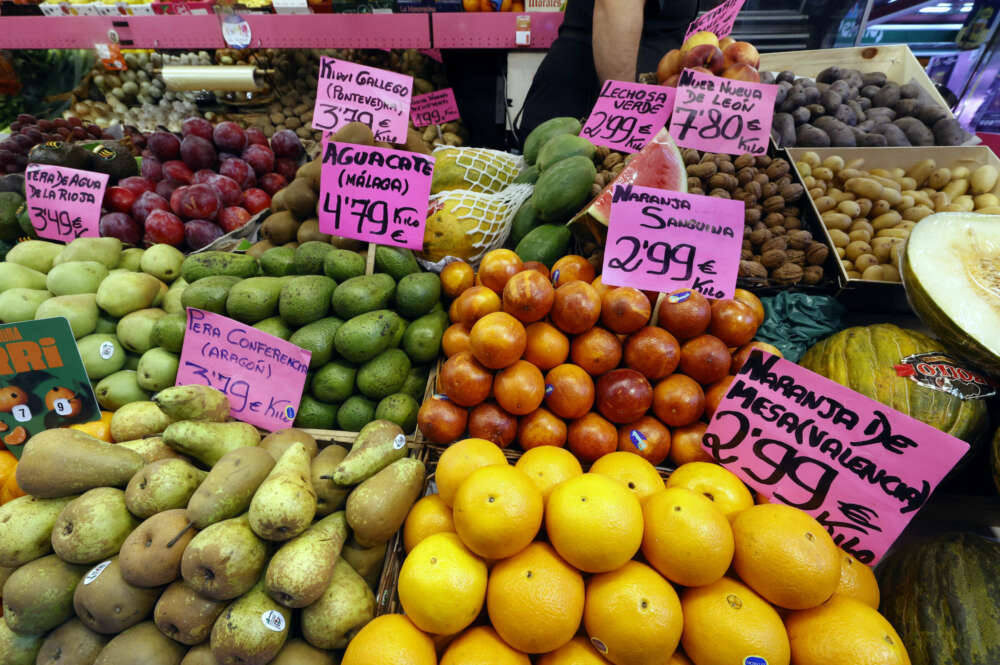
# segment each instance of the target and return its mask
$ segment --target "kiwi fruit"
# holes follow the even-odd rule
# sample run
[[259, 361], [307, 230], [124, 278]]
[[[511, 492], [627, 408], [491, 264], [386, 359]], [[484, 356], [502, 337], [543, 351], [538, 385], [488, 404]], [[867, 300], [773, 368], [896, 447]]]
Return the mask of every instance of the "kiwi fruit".
[[335, 133], [331, 140], [336, 142], [370, 146], [375, 145], [374, 136], [370, 128], [365, 124], [358, 122], [352, 122], [347, 124]]
[[296, 238], [296, 233], [299, 227], [299, 223], [290, 211], [282, 211], [272, 214], [266, 218], [261, 227], [261, 233], [262, 237], [272, 242], [275, 246], [284, 244]]
[[303, 219], [315, 216], [318, 200], [318, 196], [307, 181], [303, 179], [297, 179], [284, 189], [284, 202], [287, 207], [288, 211], [298, 219]]
[[324, 234], [319, 231], [319, 224], [317, 219], [313, 218], [303, 221], [299, 227], [297, 234], [297, 240], [300, 244], [310, 241], [330, 242], [331, 235]]

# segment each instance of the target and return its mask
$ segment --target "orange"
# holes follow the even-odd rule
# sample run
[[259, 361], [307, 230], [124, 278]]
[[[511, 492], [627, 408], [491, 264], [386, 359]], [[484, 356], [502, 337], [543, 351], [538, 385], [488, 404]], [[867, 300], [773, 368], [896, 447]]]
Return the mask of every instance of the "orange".
[[471, 352], [486, 367], [492, 369], [500, 369], [511, 365], [520, 359], [526, 345], [526, 332], [522, 323], [506, 312], [494, 312], [482, 317], [472, 326], [469, 339]]
[[574, 338], [570, 348], [572, 362], [582, 367], [592, 376], [597, 377], [617, 367], [622, 359], [622, 345], [617, 336], [606, 329], [601, 327], [595, 327]]
[[0, 487], [2, 487], [8, 478], [12, 477], [15, 473], [18, 463], [18, 459], [10, 451], [4, 450], [0, 450]]
[[567, 449], [550, 446], [539, 446], [525, 452], [514, 466], [527, 475], [541, 492], [544, 500], [547, 500], [553, 489], [564, 481], [582, 474], [582, 468], [578, 460]]
[[566, 335], [552, 325], [546, 322], [537, 322], [530, 325], [526, 328], [527, 338], [526, 347], [521, 359], [532, 363], [540, 369], [544, 371], [563, 363], [569, 354], [570, 343]]
[[477, 275], [477, 282], [489, 288], [498, 294], [502, 294], [507, 281], [522, 269], [523, 263], [519, 256], [512, 250], [506, 249], [496, 249], [488, 252], [482, 258]]
[[663, 423], [672, 427], [685, 426], [692, 424], [702, 417], [705, 407], [705, 396], [702, 388], [696, 381], [683, 374], [677, 373], [669, 376], [658, 382], [654, 388], [652, 408], [657, 418]]
[[537, 665], [607, 665], [608, 661], [599, 654], [586, 637], [580, 636], [574, 638], [569, 642], [558, 649], [541, 656], [538, 661]]
[[544, 408], [540, 408], [520, 418], [518, 424], [517, 441], [523, 450], [527, 451], [539, 446], [556, 447], [561, 447], [565, 445], [567, 437], [567, 426], [565, 422]]
[[595, 412], [591, 412], [580, 418], [571, 422], [568, 428], [567, 440], [569, 449], [581, 460], [585, 462], [592, 462], [600, 457], [617, 449], [618, 434], [616, 426]]
[[603, 294], [617, 287], [609, 285], [603, 283], [602, 276], [598, 275], [591, 281], [591, 285], [598, 291], [599, 295], [603, 298]]
[[579, 628], [584, 611], [585, 587], [581, 574], [560, 557], [550, 545], [542, 542], [534, 542], [518, 554], [495, 564], [490, 572], [486, 601], [490, 622], [504, 641], [515, 649], [532, 654], [549, 652], [561, 647], [572, 639]]
[[492, 442], [483, 439], [471, 438], [454, 443], [442, 453], [438, 461], [435, 473], [435, 479], [440, 497], [446, 506], [452, 506], [455, 495], [462, 482], [477, 469], [490, 465], [507, 464], [507, 460], [502, 450]]
[[451, 508], [442, 500], [439, 494], [432, 494], [422, 498], [415, 503], [408, 513], [403, 529], [403, 542], [405, 551], [409, 552], [419, 543], [426, 538], [437, 533], [455, 532]]
[[618, 287], [605, 292], [601, 298], [601, 321], [603, 325], [612, 331], [619, 334], [630, 334], [645, 326], [649, 321], [651, 313], [651, 304], [645, 295], [640, 291], [632, 287]]
[[493, 384], [494, 397], [499, 405], [508, 412], [515, 415], [525, 415], [535, 410], [541, 405], [545, 395], [545, 382], [540, 370], [534, 365], [524, 360], [518, 360], [513, 364], [498, 372], [495, 377]]
[[523, 263], [522, 271], [529, 270], [534, 270], [540, 273], [548, 280], [549, 278], [549, 269], [545, 264], [537, 261], [527, 261]]
[[682, 651], [679, 650], [674, 652], [670, 659], [667, 661], [666, 665], [693, 665], [692, 663]]
[[595, 399], [595, 390], [594, 383], [590, 375], [582, 368], [574, 364], [564, 363], [551, 369], [545, 376], [545, 404], [548, 409], [561, 418], [573, 419], [581, 417], [590, 411]]
[[748, 656], [756, 656], [770, 665], [790, 665], [790, 650], [788, 637], [781, 619], [776, 610], [747, 586], [729, 577], [723, 577], [709, 585], [686, 589], [681, 594], [681, 602], [684, 618], [684, 626], [681, 641], [685, 653], [696, 665], [743, 665]]
[[733, 558], [734, 540], [731, 526], [724, 514], [707, 498], [688, 489], [676, 487], [663, 490], [650, 497], [644, 505], [643, 512], [645, 526], [642, 548], [646, 560], [661, 574], [674, 583], [688, 587], [701, 586], [715, 582], [727, 572]]
[[557, 288], [562, 285], [575, 280], [581, 280], [588, 283], [593, 281], [595, 277], [595, 267], [585, 258], [578, 255], [567, 255], [559, 259], [552, 265], [551, 274], [553, 285]]
[[847, 663], [882, 665], [910, 665], [910, 661], [904, 644], [891, 624], [874, 609], [861, 601], [837, 594], [818, 607], [788, 613], [785, 622], [794, 662], [809, 665], [837, 665]]
[[710, 462], [690, 462], [679, 467], [667, 478], [666, 487], [683, 487], [704, 495], [715, 503], [720, 510], [732, 521], [736, 514], [752, 506], [754, 502], [751, 493], [737, 476], [720, 465]]
[[566, 561], [582, 571], [593, 573], [605, 572], [617, 569], [634, 556], [641, 544], [643, 527], [642, 509], [638, 498], [622, 483], [597, 473], [586, 473], [570, 479], [555, 487], [549, 496], [546, 513], [546, 527], [550, 542]]
[[112, 442], [110, 425], [113, 412], [105, 411], [101, 411], [101, 416], [99, 420], [78, 424], [70, 425], [69, 427], [86, 433], [105, 442]]
[[593, 576], [587, 584], [584, 612], [584, 625], [594, 647], [615, 665], [662, 665], [665, 654], [674, 652], [679, 642], [683, 625], [680, 601], [673, 587], [658, 573], [647, 565], [634, 561], [629, 561], [619, 569]]
[[[449, 315], [453, 322], [462, 323], [471, 328], [478, 319], [490, 313], [500, 311], [501, 307], [501, 301], [497, 293], [484, 286], [474, 286], [465, 290], [455, 300], [449, 310]], [[451, 316], [452, 310], [454, 308], [454, 316]]]
[[446, 296], [453, 299], [457, 297], [467, 289], [474, 286], [475, 278], [475, 271], [469, 264], [463, 261], [459, 260], [447, 264], [442, 270], [440, 274], [442, 289]]
[[443, 393], [456, 405], [469, 407], [474, 406], [485, 400], [489, 395], [493, 380], [493, 373], [479, 362], [470, 351], [462, 351], [450, 357], [442, 364], [438, 377], [438, 382]]
[[471, 352], [470, 337], [470, 329], [463, 324], [459, 323], [454, 323], [447, 328], [444, 333], [442, 339], [442, 349], [446, 357], [450, 357], [460, 352], [465, 351]]
[[440, 665], [532, 665], [529, 657], [525, 654], [512, 648], [503, 641], [492, 627], [484, 626], [478, 626], [467, 630], [457, 637], [447, 648], [440, 661]]
[[817, 606], [827, 600], [837, 588], [841, 573], [840, 551], [824, 528], [810, 515], [796, 508], [778, 503], [768, 503], [750, 507], [739, 514], [732, 522], [735, 545], [733, 568], [742, 580], [771, 603], [787, 609], [806, 609]]
[[618, 450], [625, 451], [643, 458], [651, 464], [658, 465], [665, 460], [670, 450], [671, 442], [670, 430], [653, 416], [643, 416], [637, 420], [621, 426], [618, 435]]
[[589, 472], [604, 475], [618, 481], [627, 487], [643, 503], [652, 495], [664, 489], [664, 481], [653, 465], [642, 457], [630, 452], [618, 451], [602, 456], [592, 466]]
[[556, 289], [554, 302], [550, 312], [550, 318], [553, 324], [567, 334], [580, 334], [592, 328], [598, 321], [601, 311], [601, 299], [596, 290], [585, 281], [573, 281], [563, 284]]
[[437, 665], [437, 658], [432, 639], [416, 628], [408, 618], [399, 614], [387, 614], [375, 618], [364, 626], [349, 643], [340, 665], [371, 665], [375, 663], [382, 665]]
[[11, 472], [6, 479], [0, 491], [0, 505], [4, 504], [15, 499], [27, 495], [19, 486], [16, 479], [16, 473]]
[[763, 322], [765, 317], [765, 311], [761, 300], [754, 294], [748, 290], [737, 288], [734, 293], [734, 299], [749, 306], [753, 311], [759, 327]]
[[735, 376], [729, 375], [710, 385], [704, 389], [705, 403], [704, 415], [706, 419], [710, 420], [728, 391], [731, 383], [735, 378]]
[[702, 438], [707, 427], [706, 423], [698, 421], [686, 426], [673, 428], [669, 456], [670, 461], [677, 467], [691, 462], [712, 462], [713, 458], [709, 452], [702, 447]]
[[508, 464], [483, 467], [475, 471], [462, 482], [455, 496], [453, 516], [456, 532], [468, 548], [480, 556], [490, 559], [508, 558], [525, 548], [536, 536], [541, 526], [544, 508], [542, 493], [525, 472]]
[[481, 559], [468, 550], [455, 533], [437, 533], [423, 540], [406, 557], [399, 572], [398, 589], [400, 603], [405, 613], [418, 628], [431, 634], [448, 635], [458, 633], [472, 623], [481, 611], [485, 598], [487, 579], [487, 566]]
[[841, 564], [841, 570], [839, 582], [835, 594], [851, 597], [864, 603], [877, 610], [880, 602], [880, 592], [876, 578], [871, 568], [857, 560], [853, 555], [840, 550]]
[[554, 301], [554, 288], [547, 278], [540, 272], [533, 270], [523, 270], [510, 278], [504, 288], [502, 298], [504, 311], [511, 314], [524, 323], [529, 323], [541, 320], [547, 315]]

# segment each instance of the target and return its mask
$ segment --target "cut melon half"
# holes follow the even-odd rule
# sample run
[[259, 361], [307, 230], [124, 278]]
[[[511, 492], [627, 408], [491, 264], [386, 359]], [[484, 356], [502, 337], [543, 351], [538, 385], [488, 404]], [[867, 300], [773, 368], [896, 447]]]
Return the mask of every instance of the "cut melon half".
[[996, 376], [1000, 376], [1000, 216], [971, 213], [938, 213], [922, 219], [912, 230], [902, 257], [901, 272], [908, 298], [915, 313], [939, 338], [950, 351], [967, 359], [980, 368]]

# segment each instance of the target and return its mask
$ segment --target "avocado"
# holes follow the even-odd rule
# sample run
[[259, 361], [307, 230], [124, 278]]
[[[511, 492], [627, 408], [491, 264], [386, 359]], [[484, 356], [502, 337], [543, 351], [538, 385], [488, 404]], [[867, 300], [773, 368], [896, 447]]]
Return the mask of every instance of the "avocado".
[[360, 395], [353, 395], [342, 404], [337, 412], [337, 424], [340, 429], [357, 432], [374, 419], [376, 403], [371, 400]]
[[412, 252], [408, 249], [377, 245], [375, 252], [375, 270], [389, 274], [396, 282], [409, 274], [418, 272], [420, 268]]
[[333, 294], [332, 303], [334, 311], [340, 317], [348, 319], [364, 313], [389, 307], [392, 302], [396, 287], [396, 283], [390, 275], [383, 273], [377, 273], [350, 278], [339, 285]]
[[287, 247], [274, 247], [264, 252], [260, 259], [260, 264], [263, 274], [270, 276], [283, 276], [296, 274], [294, 268], [294, 260], [295, 250]]
[[353, 394], [357, 369], [352, 365], [340, 360], [334, 360], [321, 367], [315, 374], [310, 385], [312, 394], [315, 399], [328, 403], [341, 403]]
[[181, 303], [184, 308], [191, 307], [213, 312], [219, 314], [225, 314], [227, 300], [231, 289], [242, 280], [239, 276], [215, 275], [200, 279], [197, 283], [189, 284], [183, 291], [181, 297]]
[[109, 175], [109, 185], [114, 185], [120, 180], [125, 178], [139, 175], [138, 165], [130, 150], [125, 146], [117, 141], [111, 140], [102, 140], [87, 151], [88, 163], [87, 169], [94, 172], [105, 173]]
[[228, 316], [244, 323], [252, 324], [272, 316], [276, 313], [281, 292], [287, 282], [288, 278], [273, 277], [264, 276], [247, 278], [234, 285], [230, 291], [226, 303], [226, 311]]
[[0, 240], [15, 240], [22, 234], [22, 230], [19, 220], [19, 213], [24, 203], [24, 199], [19, 193], [13, 192], [0, 192]]
[[326, 242], [315, 240], [311, 240], [302, 243], [299, 247], [295, 249], [294, 262], [295, 273], [302, 275], [317, 275], [323, 273], [324, 260], [327, 254], [335, 249], [333, 246]]
[[328, 317], [308, 324], [292, 333], [288, 340], [293, 344], [311, 352], [310, 368], [315, 369], [321, 367], [329, 362], [332, 355], [336, 333], [344, 322], [340, 319], [333, 317]]
[[427, 363], [433, 361], [440, 353], [443, 334], [449, 323], [448, 315], [443, 312], [432, 312], [415, 320], [408, 325], [404, 333], [401, 345], [403, 349], [414, 363]]
[[181, 312], [166, 315], [157, 320], [153, 327], [151, 340], [153, 345], [163, 348], [176, 354], [181, 352], [186, 329], [186, 314]]
[[282, 289], [278, 306], [279, 314], [286, 324], [293, 328], [303, 326], [326, 316], [330, 309], [331, 298], [337, 286], [336, 282], [332, 279], [323, 275], [303, 275], [303, 276], [283, 278], [289, 280]]
[[339, 327], [334, 336], [334, 348], [340, 356], [351, 362], [362, 363], [373, 358], [392, 345], [400, 319], [393, 311], [384, 309], [365, 313], [352, 318]]
[[378, 400], [399, 391], [405, 383], [412, 363], [406, 353], [399, 349], [394, 348], [385, 351], [359, 367], [356, 379], [357, 386], [360, 392], [370, 398]]
[[414, 365], [409, 372], [405, 381], [399, 392], [404, 393], [409, 395], [419, 402], [423, 400], [426, 391], [429, 373], [428, 368]]
[[211, 276], [233, 276], [241, 278], [256, 276], [259, 272], [258, 261], [251, 256], [221, 251], [207, 251], [188, 256], [184, 261], [181, 268], [181, 277], [190, 284], [200, 279]]
[[24, 177], [23, 173], [13, 173], [0, 177], [0, 192], [12, 192], [17, 193], [23, 197], [25, 196], [24, 181]]
[[351, 278], [364, 275], [366, 264], [365, 257], [356, 252], [342, 249], [335, 249], [327, 254], [324, 260], [323, 269], [325, 274], [340, 283]]
[[437, 274], [429, 272], [421, 272], [408, 274], [398, 281], [395, 295], [396, 311], [403, 317], [409, 319], [415, 319], [428, 313], [440, 299], [441, 289], [441, 283], [440, 278]]
[[375, 411], [375, 418], [387, 420], [396, 424], [405, 432], [412, 432], [416, 429], [419, 404], [411, 395], [400, 392], [388, 396], [382, 399], [378, 404]]
[[301, 428], [328, 429], [334, 429], [338, 412], [338, 405], [324, 403], [314, 399], [308, 395], [303, 393], [294, 422], [294, 427]]
[[28, 154], [28, 163], [43, 164], [87, 170], [89, 165], [89, 155], [80, 145], [58, 141], [50, 141], [33, 146]]
[[261, 331], [287, 341], [291, 337], [292, 331], [282, 320], [279, 316], [274, 316], [257, 322], [254, 327]]

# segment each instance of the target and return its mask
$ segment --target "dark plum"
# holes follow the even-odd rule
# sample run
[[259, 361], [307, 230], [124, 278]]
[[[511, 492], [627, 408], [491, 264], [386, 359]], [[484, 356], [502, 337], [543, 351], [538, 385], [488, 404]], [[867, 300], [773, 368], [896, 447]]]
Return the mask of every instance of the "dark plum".
[[255, 144], [247, 147], [242, 154], [242, 159], [250, 165], [258, 176], [274, 171], [275, 157], [271, 149], [265, 146]]
[[185, 238], [184, 225], [180, 218], [170, 212], [162, 210], [154, 210], [147, 217], [144, 228], [143, 244], [147, 246], [162, 243], [178, 246], [182, 244]]
[[211, 141], [213, 137], [213, 125], [208, 121], [202, 118], [196, 117], [192, 117], [185, 120], [182, 125], [182, 136], [186, 137], [190, 135], [197, 136], [206, 140]]
[[168, 179], [182, 182], [186, 184], [190, 184], [194, 175], [192, 171], [184, 162], [177, 160], [172, 160], [162, 163], [162, 172], [164, 177]]
[[255, 214], [269, 208], [271, 203], [271, 198], [266, 191], [258, 188], [250, 188], [242, 193], [241, 205], [248, 210], [251, 214]]
[[247, 143], [248, 145], [253, 144], [268, 145], [268, 140], [265, 134], [260, 130], [256, 128], [249, 128], [244, 131], [246, 131]]
[[170, 199], [174, 191], [180, 187], [185, 186], [183, 182], [168, 180], [161, 180], [156, 187], [156, 193], [168, 200]]
[[213, 222], [201, 219], [194, 219], [184, 223], [184, 234], [186, 243], [189, 248], [193, 250], [200, 249], [210, 244], [224, 234], [223, 229]]
[[254, 171], [251, 165], [242, 159], [226, 159], [221, 165], [219, 169], [219, 173], [234, 180], [240, 185], [241, 189], [246, 189], [254, 186], [256, 182]]
[[229, 232], [241, 227], [247, 223], [251, 217], [250, 213], [242, 207], [233, 206], [224, 208], [219, 212], [217, 221], [225, 232]]
[[123, 187], [132, 191], [136, 194], [137, 197], [145, 192], [154, 190], [154, 184], [150, 181], [143, 177], [137, 176], [132, 176], [123, 179], [118, 182], [118, 187]]
[[135, 220], [141, 224], [144, 224], [147, 217], [153, 210], [159, 210], [170, 211], [169, 202], [163, 197], [153, 192], [144, 192], [136, 201], [132, 209], [132, 215]]
[[220, 195], [223, 206], [230, 206], [239, 204], [242, 197], [242, 189], [236, 181], [229, 177], [219, 174], [212, 174], [212, 177], [205, 183], [213, 187]]
[[299, 166], [296, 160], [285, 158], [280, 158], [275, 161], [274, 171], [284, 177], [289, 182], [293, 181], [299, 168]]
[[181, 143], [181, 157], [184, 163], [193, 171], [214, 167], [216, 163], [216, 150], [211, 142], [196, 135], [187, 135]]
[[189, 186], [183, 185], [176, 188], [171, 194], [169, 200], [170, 208], [175, 214], [183, 216], [182, 213], [182, 197]]
[[162, 162], [153, 156], [143, 157], [141, 168], [141, 173], [142, 177], [152, 182], [158, 182], [163, 178], [162, 169]]
[[298, 136], [291, 130], [285, 129], [277, 132], [272, 136], [270, 146], [275, 156], [281, 158], [288, 158], [297, 160], [304, 152], [303, 148]]
[[213, 133], [213, 141], [218, 149], [233, 152], [240, 152], [248, 145], [247, 137], [242, 127], [235, 123], [230, 121], [223, 121], [215, 126]]
[[103, 204], [105, 208], [113, 212], [126, 213], [130, 213], [135, 202], [139, 195], [133, 190], [120, 186], [108, 187], [106, 191]]
[[180, 193], [178, 215], [186, 219], [204, 219], [213, 220], [222, 207], [221, 198], [217, 190], [210, 185], [203, 184], [189, 186], [180, 191], [175, 193], [172, 199]]
[[223, 151], [218, 153], [218, 159], [220, 163], [229, 159], [236, 159], [240, 158], [240, 154], [236, 154], [228, 152]]
[[119, 212], [112, 212], [101, 217], [99, 224], [99, 232], [102, 237], [113, 237], [118, 239], [123, 243], [133, 245], [140, 244], [142, 230], [140, 226], [132, 217], [127, 214]]
[[287, 179], [282, 175], [278, 173], [269, 173], [262, 176], [259, 180], [259, 187], [272, 196], [287, 185]]
[[216, 175], [216, 172], [210, 169], [203, 169], [195, 172], [189, 184], [204, 184], [210, 182], [211, 178]]
[[149, 136], [147, 144], [149, 149], [153, 155], [162, 161], [177, 160], [180, 153], [180, 140], [174, 134], [164, 131], [156, 131]]

